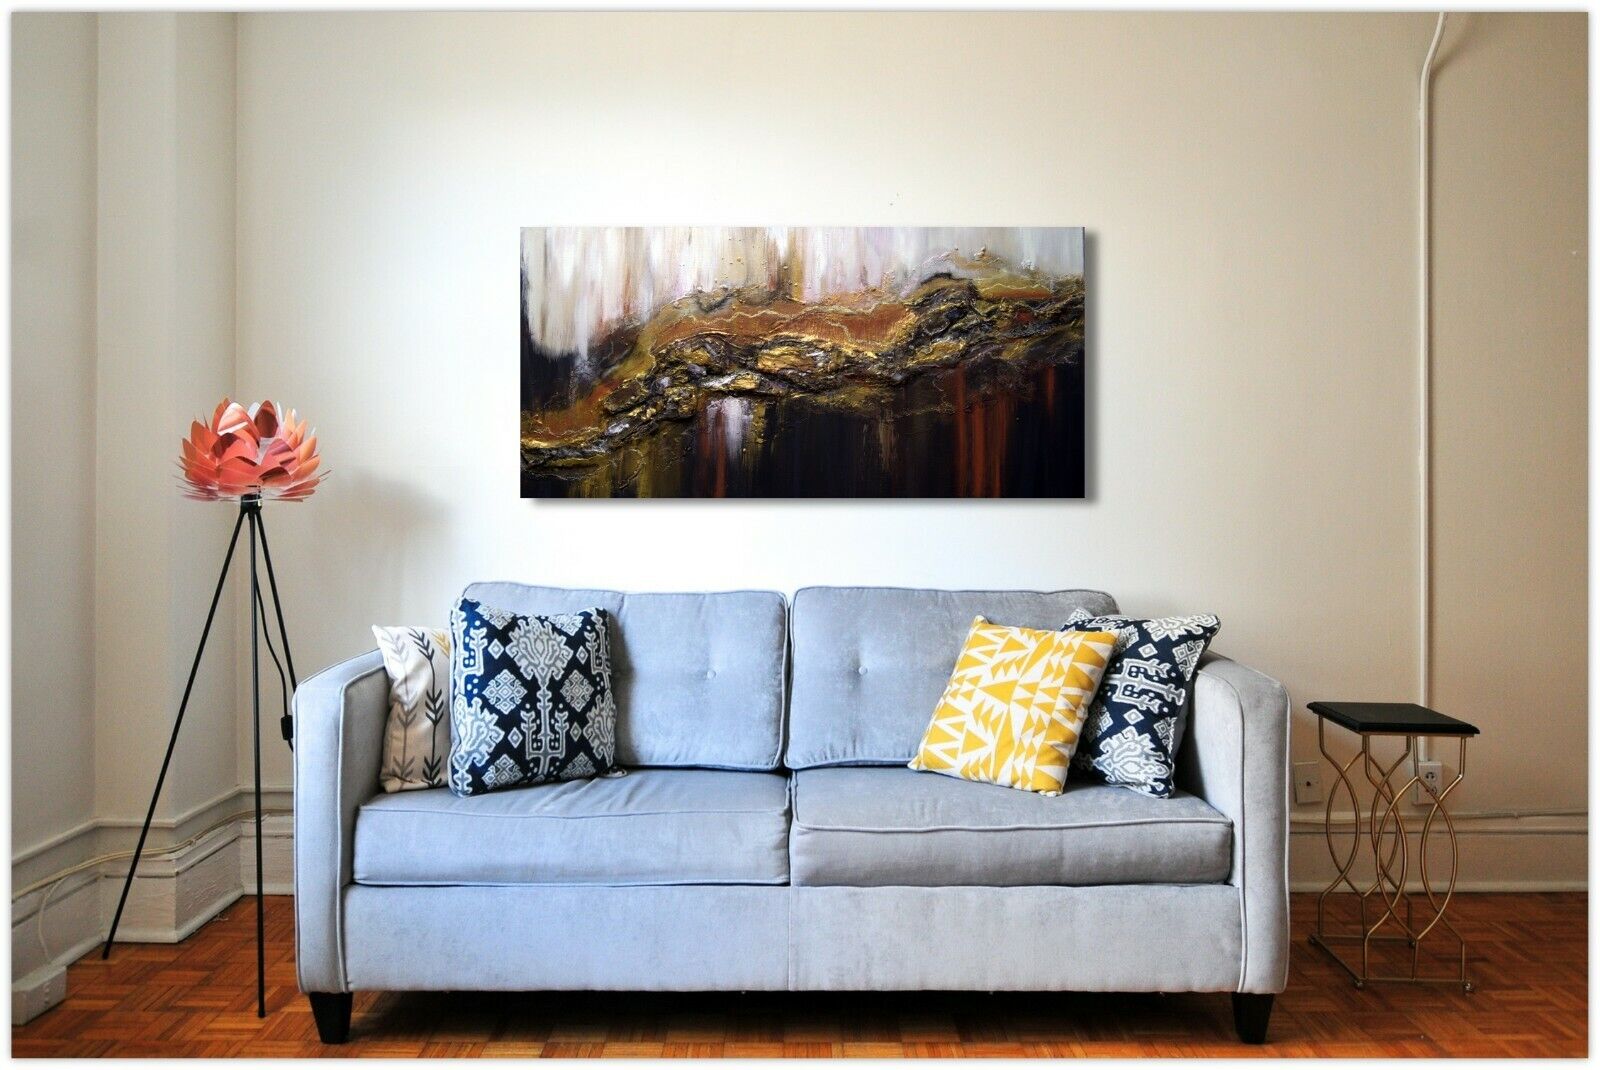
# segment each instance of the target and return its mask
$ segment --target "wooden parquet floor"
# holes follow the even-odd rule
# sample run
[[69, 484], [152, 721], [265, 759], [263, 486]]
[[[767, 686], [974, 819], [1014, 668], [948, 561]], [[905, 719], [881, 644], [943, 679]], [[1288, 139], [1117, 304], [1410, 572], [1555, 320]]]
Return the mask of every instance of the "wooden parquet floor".
[[1295, 896], [1290, 987], [1277, 1001], [1267, 1045], [1249, 1048], [1235, 1040], [1228, 997], [1222, 994], [1128, 995], [917, 993], [856, 994], [358, 993], [351, 1042], [335, 1048], [319, 1044], [307, 1002], [296, 990], [292, 902], [287, 896], [268, 899], [268, 1018], [254, 1016], [254, 903], [243, 899], [180, 945], [119, 945], [108, 963], [92, 953], [69, 968], [67, 1001], [12, 1033], [13, 1056], [337, 1056], [1034, 1057], [1071, 1056], [1581, 1057], [1587, 1054], [1587, 895], [1579, 894], [1461, 895], [1451, 915], [1472, 945], [1471, 973], [1480, 990], [1470, 995], [1453, 986], [1374, 986], [1360, 991], [1306, 939], [1314, 913], [1314, 897]]

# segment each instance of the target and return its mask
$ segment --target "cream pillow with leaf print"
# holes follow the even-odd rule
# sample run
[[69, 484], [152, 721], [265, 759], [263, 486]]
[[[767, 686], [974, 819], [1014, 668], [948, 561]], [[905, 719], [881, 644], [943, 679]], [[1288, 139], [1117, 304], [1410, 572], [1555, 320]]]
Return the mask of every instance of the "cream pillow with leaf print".
[[372, 630], [382, 654], [389, 681], [390, 702], [380, 770], [380, 784], [385, 793], [445, 786], [451, 745], [449, 706], [450, 638], [444, 629], [373, 626]]

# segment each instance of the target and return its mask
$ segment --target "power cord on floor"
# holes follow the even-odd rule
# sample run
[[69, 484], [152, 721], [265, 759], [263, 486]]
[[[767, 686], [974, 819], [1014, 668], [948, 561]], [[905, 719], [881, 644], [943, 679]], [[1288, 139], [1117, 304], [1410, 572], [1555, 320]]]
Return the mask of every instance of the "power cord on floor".
[[[41, 889], [46, 889], [36, 910], [36, 929], [39, 942], [45, 961], [51, 961], [45, 933], [45, 911], [56, 891], [67, 879], [79, 873], [113, 862], [132, 858], [135, 852], [131, 849], [106, 854], [80, 862], [14, 892], [12, 896], [13, 903]], [[167, 858], [182, 852], [206, 837], [240, 820], [255, 817], [254, 809], [233, 814], [220, 820], [179, 842], [145, 852], [143, 858]], [[275, 808], [261, 810], [262, 817], [292, 815], [292, 809]]]

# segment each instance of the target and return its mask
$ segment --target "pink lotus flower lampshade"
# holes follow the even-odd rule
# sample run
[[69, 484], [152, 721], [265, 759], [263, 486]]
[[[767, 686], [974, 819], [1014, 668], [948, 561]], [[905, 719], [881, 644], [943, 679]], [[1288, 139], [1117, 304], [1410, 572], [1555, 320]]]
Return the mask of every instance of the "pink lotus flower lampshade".
[[185, 494], [192, 499], [209, 501], [236, 500], [252, 496], [290, 501], [302, 500], [312, 495], [321, 479], [316, 437], [292, 409], [282, 416], [272, 401], [264, 401], [247, 408], [224, 397], [207, 426], [195, 420], [183, 445], [180, 461]]

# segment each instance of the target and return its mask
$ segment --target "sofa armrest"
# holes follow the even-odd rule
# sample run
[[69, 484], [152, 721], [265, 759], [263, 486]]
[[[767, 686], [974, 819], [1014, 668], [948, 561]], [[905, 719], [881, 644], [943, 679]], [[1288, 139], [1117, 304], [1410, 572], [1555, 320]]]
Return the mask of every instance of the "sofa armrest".
[[1188, 739], [1179, 760], [1179, 783], [1230, 818], [1234, 831], [1231, 884], [1240, 889], [1243, 930], [1239, 992], [1277, 993], [1286, 987], [1289, 943], [1288, 863], [1289, 709], [1287, 691], [1278, 681], [1227, 658], [1211, 654], [1203, 659], [1195, 678]]
[[295, 693], [294, 810], [294, 872], [298, 979], [303, 992], [336, 993], [346, 991], [342, 925], [342, 893], [351, 880], [354, 825], [358, 807], [377, 793], [388, 702], [388, 681], [381, 654], [376, 650], [328, 668], [300, 684]]

